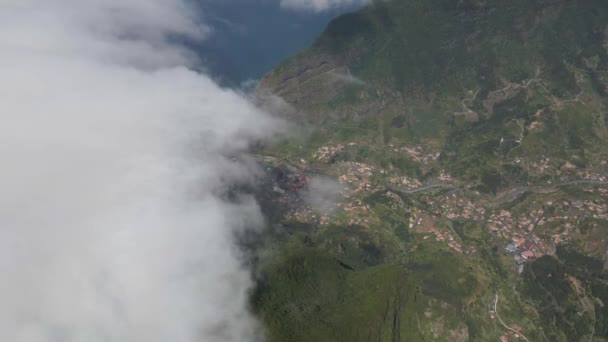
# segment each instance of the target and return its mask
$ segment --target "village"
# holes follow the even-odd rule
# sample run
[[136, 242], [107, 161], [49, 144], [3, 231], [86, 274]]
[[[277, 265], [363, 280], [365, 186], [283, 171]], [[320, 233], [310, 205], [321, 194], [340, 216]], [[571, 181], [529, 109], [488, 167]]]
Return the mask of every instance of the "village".
[[[460, 222], [473, 222], [486, 232], [490, 243], [511, 260], [513, 275], [522, 275], [526, 264], [546, 255], [555, 255], [557, 246], [571, 242], [582, 234], [582, 219], [591, 220], [588, 230], [601, 232], [595, 220], [608, 220], [608, 182], [604, 170], [579, 170], [567, 164], [559, 169], [555, 177], [545, 185], [529, 185], [527, 191], [537, 192], [539, 201], [532, 205], [504, 206], [494, 197], [469, 190], [442, 169], [434, 179], [424, 181], [364, 162], [332, 160], [337, 154], [355, 143], [342, 145], [324, 146], [316, 151], [313, 157], [316, 162], [331, 163], [331, 174], [339, 185], [340, 195], [334, 211], [320, 211], [305, 204], [298, 199], [298, 193], [306, 190], [313, 175], [297, 170], [275, 173], [275, 191], [284, 201], [292, 203], [292, 209], [288, 217], [295, 220], [325, 226], [357, 226], [363, 229], [370, 229], [385, 222], [375, 203], [365, 200], [373, 195], [381, 195], [387, 200], [382, 202], [390, 212], [402, 217], [408, 230], [416, 234], [424, 241], [433, 241], [456, 253], [471, 256], [476, 255], [478, 246], [465, 242], [452, 226]], [[513, 322], [503, 322], [498, 313], [498, 294], [488, 308], [489, 318], [498, 322], [505, 328], [499, 340], [528, 340], [523, 334], [523, 328]], [[391, 147], [397, 152], [402, 152], [420, 163], [433, 163], [439, 158], [437, 154], [426, 151], [421, 147]], [[538, 173], [546, 172], [551, 161], [547, 158], [530, 164]], [[575, 189], [575, 195], [560, 191], [552, 182], [560, 183]], [[581, 295], [581, 314], [592, 309], [586, 296]], [[507, 197], [507, 201], [514, 202], [523, 197], [522, 191], [515, 191], [515, 196]], [[595, 242], [600, 246], [605, 246], [606, 234], [601, 234]], [[307, 165], [306, 160], [300, 160], [300, 165]], [[601, 168], [608, 166], [604, 161]]]
[[[397, 212], [401, 210], [408, 227], [411, 231], [423, 234], [423, 240], [432, 238], [458, 253], [470, 254], [475, 253], [475, 246], [466, 246], [452, 229], [438, 221], [472, 220], [482, 225], [491, 235], [496, 243], [512, 258], [514, 269], [518, 273], [522, 273], [525, 263], [548, 254], [553, 255], [557, 245], [568, 242], [576, 234], [578, 218], [585, 217], [608, 220], [608, 182], [605, 173], [577, 169], [568, 164], [558, 170], [558, 181], [564, 183], [597, 182], [596, 186], [583, 189], [588, 193], [600, 195], [603, 200], [563, 199], [554, 203], [549, 202], [517, 214], [505, 209], [496, 209], [492, 204], [492, 197], [482, 196], [477, 192], [467, 193], [458, 188], [459, 182], [443, 170], [435, 180], [422, 182], [416, 178], [403, 175], [363, 162], [346, 161], [332, 162], [334, 156], [356, 145], [352, 143], [323, 146], [315, 151], [312, 157], [316, 163], [332, 163], [332, 171], [342, 189], [336, 212], [320, 212], [305, 205], [294, 205], [290, 215], [292, 219], [324, 225], [343, 224], [367, 227], [378, 219], [369, 203], [365, 203], [364, 198], [374, 193], [382, 193], [392, 201], [390, 209]], [[295, 197], [288, 195], [305, 188], [309, 179], [304, 172], [293, 171], [293, 174], [278, 177], [275, 190], [293, 201]], [[401, 147], [387, 146], [395, 152], [404, 153], [419, 163], [435, 163], [439, 155], [420, 146]], [[395, 204], [402, 200], [398, 194], [390, 189], [396, 189], [405, 194], [417, 194], [416, 201], [421, 204], [404, 209]], [[551, 161], [548, 157], [529, 164], [540, 172], [546, 172]], [[448, 190], [428, 195], [424, 190], [443, 186]], [[553, 207], [550, 214], [543, 207]], [[306, 160], [301, 160], [300, 165], [307, 165]], [[602, 162], [601, 167], [606, 167], [606, 162]], [[345, 215], [336, 215], [337, 210]]]

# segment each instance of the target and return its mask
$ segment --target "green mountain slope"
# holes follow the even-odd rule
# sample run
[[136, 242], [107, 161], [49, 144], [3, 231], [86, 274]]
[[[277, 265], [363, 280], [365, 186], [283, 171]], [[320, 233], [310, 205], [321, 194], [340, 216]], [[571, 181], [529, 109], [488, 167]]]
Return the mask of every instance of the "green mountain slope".
[[[312, 250], [295, 253], [277, 266], [272, 275], [259, 290], [257, 306], [264, 308], [264, 317], [271, 325], [271, 338], [275, 340], [308, 341], [370, 341], [416, 340], [426, 333], [418, 329], [416, 315], [423, 315], [429, 299], [422, 294], [403, 270], [395, 266], [387, 265], [368, 268], [359, 272], [349, 269], [335, 259]], [[452, 328], [452, 334], [459, 334], [457, 326]]]
[[[384, 0], [333, 20], [313, 46], [285, 61], [261, 80], [258, 92], [279, 95], [295, 110], [292, 118], [313, 129], [258, 151], [266, 162], [315, 179], [321, 175], [335, 179], [340, 189], [336, 208], [331, 210], [292, 200], [303, 194], [290, 190], [275, 194], [284, 214], [273, 222], [286, 230], [271, 244], [276, 252], [259, 262], [260, 285], [253, 303], [267, 327], [270, 341], [489, 341], [505, 337], [533, 341], [600, 341], [608, 338], [607, 290], [608, 241], [608, 130], [606, 123], [608, 92], [608, 2], [597, 0]], [[398, 315], [399, 324], [388, 322]]]
[[[375, 138], [375, 143], [423, 143], [436, 145], [438, 151], [444, 150], [443, 165], [460, 175], [481, 178], [484, 173], [501, 173], [500, 168], [511, 163], [505, 156], [525, 155], [530, 159], [550, 155], [563, 162], [570, 161], [584, 164], [603, 155], [608, 132], [605, 121], [605, 90], [608, 80], [608, 59], [605, 34], [608, 17], [608, 4], [603, 1], [433, 1], [395, 0], [382, 1], [359, 12], [345, 15], [334, 20], [312, 48], [287, 61], [265, 77], [261, 86], [281, 96], [301, 110], [314, 122], [345, 121]], [[479, 160], [480, 165], [471, 165], [470, 160]], [[502, 175], [505, 181], [512, 177]]]

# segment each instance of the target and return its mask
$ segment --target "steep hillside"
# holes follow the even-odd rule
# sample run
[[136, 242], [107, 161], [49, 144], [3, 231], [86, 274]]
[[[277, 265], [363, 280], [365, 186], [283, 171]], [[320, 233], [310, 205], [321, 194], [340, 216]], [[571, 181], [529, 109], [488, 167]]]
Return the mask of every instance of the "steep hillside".
[[[608, 315], [605, 310], [608, 249], [608, 129], [606, 123], [608, 92], [608, 2], [597, 0], [380, 0], [358, 12], [336, 17], [313, 45], [279, 65], [262, 79], [258, 91], [278, 95], [294, 108], [301, 123], [312, 128], [310, 135], [299, 135], [259, 151], [274, 166], [286, 164], [295, 172], [313, 179], [320, 176], [334, 178], [341, 188], [336, 210], [301, 204], [291, 206], [277, 222], [287, 233], [277, 240], [277, 255], [259, 265], [263, 281], [255, 304], [270, 329], [274, 341], [339, 340], [335, 335], [348, 330], [368, 341], [462, 340], [483, 341], [515, 336], [528, 341], [575, 341], [608, 338]], [[378, 299], [394, 312], [395, 293], [407, 292], [403, 315], [403, 328], [415, 329], [414, 334], [395, 337], [384, 320], [371, 320], [379, 315]], [[353, 315], [353, 307], [364, 307], [362, 316]], [[391, 287], [396, 276], [404, 287]], [[368, 288], [375, 277], [378, 287]], [[409, 301], [418, 290], [418, 301]], [[304, 335], [289, 335], [296, 329]]]
[[[261, 84], [301, 110], [312, 123], [344, 123], [361, 130], [377, 144], [423, 143], [433, 145], [442, 155], [443, 164], [457, 175], [481, 178], [482, 173], [499, 171], [511, 161], [505, 157], [525, 156], [534, 160], [549, 155], [564, 163], [586, 164], [602, 155], [608, 133], [605, 115], [606, 87], [608, 80], [608, 63], [606, 29], [608, 18], [608, 3], [602, 1], [530, 0], [502, 1], [440, 1], [395, 0], [382, 1], [359, 12], [342, 16], [333, 21], [311, 49], [304, 51], [282, 64], [264, 78]], [[330, 139], [337, 140], [343, 129], [339, 126]], [[479, 161], [480, 165], [470, 166], [471, 159]], [[521, 177], [512, 181], [524, 181]]]

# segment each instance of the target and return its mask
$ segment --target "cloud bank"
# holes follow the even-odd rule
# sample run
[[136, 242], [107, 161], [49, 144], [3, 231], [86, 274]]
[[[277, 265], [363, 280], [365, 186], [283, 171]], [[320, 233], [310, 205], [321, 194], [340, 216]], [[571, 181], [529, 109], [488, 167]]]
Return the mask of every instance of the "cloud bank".
[[365, 3], [369, 2], [369, 0], [281, 0], [280, 4], [284, 8], [292, 9], [297, 10], [305, 10], [319, 12], [335, 8], [341, 7], [361, 5]]
[[0, 304], [0, 341], [29, 342], [115, 341], [180, 342], [253, 341], [259, 328], [247, 311], [247, 292], [251, 285], [249, 274], [242, 266], [231, 236], [236, 231], [256, 226], [261, 221], [257, 205], [250, 199], [231, 204], [221, 199], [222, 190], [228, 185], [250, 179], [250, 168], [225, 156], [243, 152], [252, 141], [269, 136], [280, 126], [238, 94], [218, 87], [208, 77], [190, 69], [196, 61], [188, 51], [175, 43], [177, 36], [203, 40], [208, 30], [197, 23], [185, 0], [8, 0], [0, 2], [0, 102], [2, 106], [0, 132]]

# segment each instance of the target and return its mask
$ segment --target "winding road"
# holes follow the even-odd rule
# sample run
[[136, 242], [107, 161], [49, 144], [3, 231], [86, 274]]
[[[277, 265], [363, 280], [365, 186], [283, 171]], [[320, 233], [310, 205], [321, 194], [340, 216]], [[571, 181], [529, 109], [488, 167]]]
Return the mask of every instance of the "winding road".
[[495, 297], [494, 310], [499, 321], [505, 328], [515, 333], [520, 336], [525, 340], [528, 342], [530, 342], [529, 339], [520, 332], [506, 325], [502, 319], [501, 318], [498, 312], [498, 300], [499, 298], [497, 293], [496, 292]]
[[556, 191], [558, 188], [571, 185], [608, 185], [608, 181], [602, 181], [594, 180], [582, 179], [580, 180], [576, 180], [553, 184], [548, 185], [530, 186], [525, 186], [514, 188], [508, 191], [495, 199], [493, 206], [497, 207], [506, 203], [512, 202], [516, 200], [520, 197], [529, 192], [535, 193], [550, 192]]

